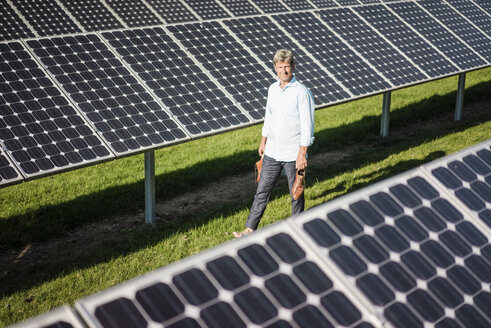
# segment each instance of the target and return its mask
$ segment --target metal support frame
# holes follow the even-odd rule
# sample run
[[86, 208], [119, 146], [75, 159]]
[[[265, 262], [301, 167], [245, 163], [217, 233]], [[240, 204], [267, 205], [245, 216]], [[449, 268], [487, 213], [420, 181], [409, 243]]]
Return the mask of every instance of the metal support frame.
[[155, 223], [155, 161], [154, 150], [144, 152], [145, 170], [145, 223]]
[[380, 136], [383, 138], [388, 138], [389, 130], [389, 118], [390, 110], [391, 92], [389, 91], [384, 93], [383, 98], [381, 121]]
[[455, 114], [454, 119], [455, 121], [459, 121], [462, 119], [463, 105], [464, 96], [465, 84], [465, 79], [466, 73], [461, 73], [459, 74], [458, 85]]

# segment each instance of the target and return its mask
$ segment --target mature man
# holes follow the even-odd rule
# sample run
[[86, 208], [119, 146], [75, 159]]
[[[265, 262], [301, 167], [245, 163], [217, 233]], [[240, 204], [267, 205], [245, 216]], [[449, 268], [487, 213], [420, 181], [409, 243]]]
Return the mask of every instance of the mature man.
[[[284, 167], [290, 190], [290, 196], [295, 179], [297, 170], [304, 170], [307, 166], [307, 150], [314, 140], [314, 100], [310, 91], [293, 76], [294, 64], [293, 54], [290, 50], [280, 49], [275, 54], [273, 60], [274, 68], [280, 80], [269, 86], [264, 124], [262, 130], [262, 138], [258, 150], [260, 156], [264, 156], [260, 178], [250, 213], [245, 225], [246, 229], [241, 232], [233, 232], [235, 237], [239, 238], [256, 230], [265, 210], [273, 188]], [[292, 215], [300, 213], [304, 210], [304, 196], [303, 194], [296, 200], [291, 200]]]

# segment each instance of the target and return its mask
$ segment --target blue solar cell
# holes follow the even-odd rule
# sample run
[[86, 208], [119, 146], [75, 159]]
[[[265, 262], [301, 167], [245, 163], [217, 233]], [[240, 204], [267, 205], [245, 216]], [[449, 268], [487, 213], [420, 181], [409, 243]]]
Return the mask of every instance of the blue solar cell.
[[360, 312], [351, 302], [344, 294], [338, 291], [333, 291], [322, 298], [321, 301], [322, 304], [328, 311], [338, 324], [346, 327], [351, 325], [359, 321], [362, 317]]
[[234, 296], [234, 300], [252, 322], [259, 325], [271, 319], [277, 315], [278, 311], [276, 308], [260, 289], [252, 287], [239, 293]]
[[233, 290], [242, 286], [249, 282], [249, 278], [247, 274], [237, 263], [231, 256], [225, 256], [218, 259], [208, 262], [206, 266], [208, 270], [212, 273], [216, 280], [220, 283], [222, 287], [228, 290]]
[[97, 307], [95, 311], [95, 316], [103, 327], [114, 328], [126, 326], [129, 326], [137, 328], [142, 328], [147, 327], [147, 322], [140, 312], [138, 310], [133, 302], [126, 298], [119, 298]]
[[[162, 322], [171, 319], [184, 312], [184, 306], [177, 296], [167, 284], [159, 283], [155, 284], [140, 290], [136, 294], [136, 299], [141, 306], [150, 317], [153, 320], [157, 322]], [[154, 305], [156, 304], [160, 305], [157, 307]]]
[[404, 57], [400, 52], [381, 37], [368, 25], [363, 21], [349, 8], [334, 9], [319, 11], [320, 17], [342, 38], [346, 41], [380, 73], [384, 76], [395, 86], [405, 85], [426, 79], [426, 76], [415, 66]]
[[202, 310], [200, 315], [201, 317], [209, 327], [225, 328], [230, 327], [236, 327], [240, 328], [242, 327], [246, 327], [245, 323], [241, 319], [234, 310], [228, 303], [223, 302], [219, 302], [208, 307]]
[[[21, 180], [23, 178], [22, 177], [18, 172], [15, 167], [10, 161], [8, 157], [4, 154], [3, 150], [0, 149], [0, 185], [5, 185], [5, 184]], [[0, 130], [0, 137], [2, 132]]]
[[358, 287], [370, 300], [374, 304], [380, 306], [386, 305], [391, 302], [395, 299], [395, 294], [377, 275], [369, 273], [358, 279], [357, 279], [356, 283]]

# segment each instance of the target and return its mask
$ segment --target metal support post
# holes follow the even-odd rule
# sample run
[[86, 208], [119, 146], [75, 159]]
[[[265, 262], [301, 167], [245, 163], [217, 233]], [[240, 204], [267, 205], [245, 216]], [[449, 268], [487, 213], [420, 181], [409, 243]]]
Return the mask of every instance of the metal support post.
[[389, 133], [389, 118], [390, 110], [391, 92], [389, 91], [390, 92], [385, 92], [383, 96], [383, 105], [381, 119], [381, 123], [380, 136], [383, 138], [387, 138]]
[[456, 106], [454, 120], [458, 121], [462, 119], [463, 105], [464, 96], [465, 84], [465, 73], [461, 73], [459, 74], [458, 87], [457, 93]]
[[145, 168], [145, 223], [155, 223], [155, 163], [154, 150], [144, 152]]

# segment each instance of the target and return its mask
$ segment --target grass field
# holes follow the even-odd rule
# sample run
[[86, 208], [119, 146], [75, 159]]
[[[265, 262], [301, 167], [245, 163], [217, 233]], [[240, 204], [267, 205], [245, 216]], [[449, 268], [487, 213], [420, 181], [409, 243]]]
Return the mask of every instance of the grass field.
[[[0, 322], [0, 326], [7, 326], [65, 304], [73, 304], [76, 300], [224, 242], [231, 238], [230, 232], [242, 229], [253, 196], [233, 198], [224, 204], [168, 221], [160, 221], [154, 225], [136, 224], [131, 228], [90, 243], [54, 249], [52, 256], [46, 260], [29, 263], [9, 261], [2, 254], [19, 253], [29, 245], [49, 244], [53, 240], [76, 230], [83, 230], [90, 224], [113, 222], [120, 216], [136, 216], [142, 212], [144, 204], [144, 164], [142, 154], [0, 189]], [[309, 165], [306, 209], [347, 193], [491, 138], [491, 68], [467, 73], [463, 121], [453, 122], [457, 83], [456, 76], [392, 92], [389, 140], [379, 140], [380, 118], [382, 99], [380, 95], [316, 111], [316, 141], [309, 151], [312, 161]], [[248, 173], [257, 159], [257, 147], [260, 137], [261, 126], [257, 125], [173, 146], [156, 151], [156, 190], [157, 202], [165, 201], [194, 190], [199, 190], [218, 180]], [[289, 195], [285, 186], [277, 186], [260, 227], [290, 216]]]

